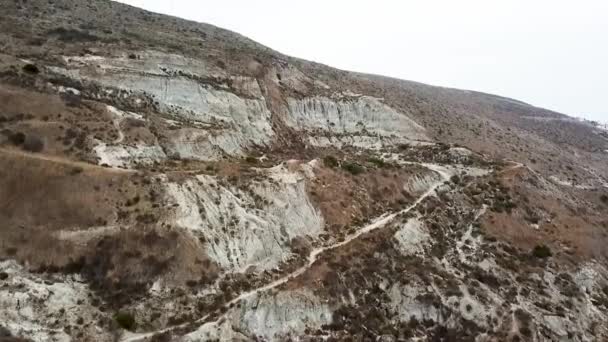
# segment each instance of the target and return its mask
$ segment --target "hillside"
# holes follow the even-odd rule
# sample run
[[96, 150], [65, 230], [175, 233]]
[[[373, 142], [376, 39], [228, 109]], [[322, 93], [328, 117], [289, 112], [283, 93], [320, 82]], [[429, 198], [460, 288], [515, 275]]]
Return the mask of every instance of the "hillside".
[[608, 338], [608, 134], [603, 128], [509, 98], [476, 92], [438, 87], [380, 76], [354, 73], [283, 55], [233, 32], [108, 1], [44, 0], [4, 1], [0, 22], [0, 270], [0, 341], [279, 341], [292, 340], [315, 341], [600, 341]]

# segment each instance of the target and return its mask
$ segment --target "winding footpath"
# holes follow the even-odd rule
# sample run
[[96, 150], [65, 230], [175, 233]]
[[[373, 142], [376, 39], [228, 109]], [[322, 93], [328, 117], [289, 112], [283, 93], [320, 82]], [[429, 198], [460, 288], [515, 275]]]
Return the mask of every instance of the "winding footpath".
[[5, 155], [27, 159], [37, 160], [74, 167], [80, 167], [86, 170], [96, 170], [105, 172], [124, 173], [134, 173], [138, 170], [105, 167], [100, 165], [89, 163], [82, 161], [72, 160], [68, 158], [59, 156], [55, 156], [42, 153], [33, 153], [20, 150], [1, 147], [0, 150], [0, 155]]
[[[311, 268], [321, 254], [345, 245], [365, 234], [384, 227], [391, 222], [398, 216], [407, 213], [412, 210], [428, 197], [434, 194], [436, 189], [440, 186], [448, 182], [452, 174], [448, 169], [442, 166], [435, 164], [415, 163], [433, 171], [440, 175], [440, 179], [430, 186], [428, 190], [424, 193], [412, 204], [406, 208], [397, 212], [390, 214], [385, 214], [376, 219], [368, 225], [347, 236], [344, 240], [335, 243], [331, 245], [319, 247], [311, 251], [307, 259], [307, 263], [303, 266], [288, 274], [276, 280], [261, 287], [243, 293], [223, 305], [224, 309], [228, 308], [241, 301], [257, 294], [263, 292], [276, 288], [301, 275]], [[214, 322], [205, 322], [210, 316], [209, 314], [193, 322], [190, 322], [153, 332], [136, 334], [130, 333], [124, 336], [121, 342], [130, 342], [143, 341], [157, 334], [168, 332], [196, 323], [210, 324]], [[224, 313], [216, 318], [215, 322], [222, 318], [228, 311], [225, 311]]]

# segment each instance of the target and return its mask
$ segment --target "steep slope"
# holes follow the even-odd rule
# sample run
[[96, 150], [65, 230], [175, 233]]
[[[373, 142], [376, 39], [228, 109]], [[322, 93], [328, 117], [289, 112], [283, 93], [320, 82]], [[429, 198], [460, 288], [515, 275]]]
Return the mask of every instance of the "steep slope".
[[181, 20], [106, 1], [32, 0], [5, 3], [0, 23], [0, 255], [0, 337], [39, 341], [304, 340], [594, 341], [608, 339], [608, 281], [606, 244], [608, 240], [608, 135], [602, 128], [508, 98], [344, 71], [282, 55], [237, 34], [208, 25]]

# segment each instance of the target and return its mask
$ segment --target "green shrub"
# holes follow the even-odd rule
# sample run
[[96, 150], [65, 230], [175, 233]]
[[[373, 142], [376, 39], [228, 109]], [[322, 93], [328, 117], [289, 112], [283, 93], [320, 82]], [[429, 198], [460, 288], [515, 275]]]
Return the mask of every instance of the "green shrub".
[[48, 31], [47, 30], [47, 34], [51, 36], [55, 36], [59, 41], [73, 43], [79, 43], [99, 41], [98, 37], [87, 32], [74, 29], [70, 28], [68, 29], [61, 27], [59, 27]]
[[41, 152], [44, 148], [44, 144], [43, 140], [36, 136], [34, 136], [28, 135], [23, 143], [23, 149], [30, 152]]
[[383, 168], [388, 166], [388, 165], [384, 160], [374, 157], [370, 157], [367, 161], [375, 165], [380, 168]]
[[0, 326], [0, 339], [3, 340], [5, 340], [2, 338], [6, 338], [6, 341], [11, 341], [12, 334], [8, 329], [1, 325]]
[[9, 139], [13, 145], [20, 145], [24, 143], [26, 138], [26, 135], [23, 133], [21, 132], [17, 132], [10, 135]]
[[245, 159], [247, 163], [254, 164], [256, 164], [258, 161], [259, 160], [255, 157], [251, 156], [247, 156]]
[[539, 245], [535, 246], [532, 252], [533, 256], [537, 258], [547, 258], [552, 256], [552, 253], [549, 247], [545, 245]]
[[328, 155], [324, 157], [323, 160], [324, 165], [328, 167], [333, 168], [338, 166], [338, 161], [334, 156]]
[[135, 329], [136, 325], [135, 319], [132, 314], [125, 312], [119, 312], [114, 315], [114, 319], [120, 327], [126, 330], [130, 330], [131, 331]]
[[350, 162], [343, 162], [341, 166], [344, 170], [354, 175], [357, 175], [363, 173], [365, 170], [362, 166], [356, 163]]
[[38, 67], [36, 65], [32, 64], [25, 64], [22, 68], [23, 71], [30, 74], [38, 74], [40, 71]]

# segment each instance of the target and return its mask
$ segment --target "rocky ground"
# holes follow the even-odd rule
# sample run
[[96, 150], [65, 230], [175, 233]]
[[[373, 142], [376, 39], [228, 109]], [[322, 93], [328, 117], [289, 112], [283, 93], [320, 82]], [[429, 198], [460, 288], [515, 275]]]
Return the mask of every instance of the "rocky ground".
[[232, 32], [105, 1], [17, 0], [5, 3], [0, 21], [0, 320], [0, 341], [206, 341], [210, 340], [503, 341], [599, 341], [608, 339], [608, 252], [608, 136], [602, 127], [502, 97], [343, 71], [282, 55]]

